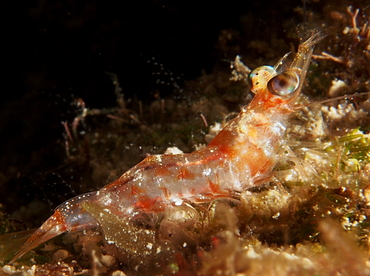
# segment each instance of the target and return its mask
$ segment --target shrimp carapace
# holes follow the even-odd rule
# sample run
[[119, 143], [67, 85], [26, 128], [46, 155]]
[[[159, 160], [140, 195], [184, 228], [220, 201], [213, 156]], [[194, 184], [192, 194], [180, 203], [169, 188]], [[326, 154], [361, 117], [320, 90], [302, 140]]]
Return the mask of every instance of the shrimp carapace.
[[293, 61], [287, 66], [284, 58], [274, 67], [265, 66], [257, 68], [250, 73], [251, 89], [255, 96], [251, 103], [242, 109], [238, 116], [229, 122], [221, 132], [212, 140], [208, 146], [192, 153], [169, 155], [153, 155], [146, 158], [123, 174], [119, 179], [96, 192], [82, 195], [67, 201], [57, 208], [54, 214], [30, 237], [18, 251], [11, 262], [15, 261], [29, 251], [46, 241], [64, 232], [81, 230], [104, 225], [105, 219], [100, 220], [96, 214], [90, 214], [89, 210], [103, 210], [115, 216], [128, 220], [133, 219], [143, 213], [152, 213], [163, 212], [171, 206], [181, 206], [188, 203], [209, 202], [221, 197], [230, 198], [250, 187], [263, 183], [263, 179], [268, 178], [277, 162], [283, 141], [288, 114], [293, 111], [293, 107], [302, 89], [314, 46], [323, 36], [317, 33], [300, 45]]

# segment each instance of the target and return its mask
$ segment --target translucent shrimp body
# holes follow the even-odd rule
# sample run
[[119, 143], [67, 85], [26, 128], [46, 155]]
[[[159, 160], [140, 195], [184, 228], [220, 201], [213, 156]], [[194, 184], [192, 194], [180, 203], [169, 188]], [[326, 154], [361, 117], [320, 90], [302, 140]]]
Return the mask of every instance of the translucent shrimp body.
[[[250, 187], [261, 183], [270, 176], [272, 170], [277, 162], [285, 131], [285, 125], [288, 115], [293, 109], [295, 102], [301, 91], [314, 46], [322, 37], [317, 33], [299, 46], [298, 52], [290, 65], [283, 64], [283, 59], [274, 68], [265, 66], [253, 70], [249, 75], [255, 97], [249, 105], [243, 108], [239, 115], [227, 124], [225, 128], [221, 131], [207, 147], [189, 154], [165, 155], [156, 155], [150, 156], [123, 174], [119, 179], [96, 192], [85, 194], [74, 198], [64, 203], [56, 209], [55, 213], [29, 238], [19, 250], [11, 262], [15, 261], [27, 252], [44, 242], [62, 233], [69, 231], [76, 231], [99, 226], [99, 222], [87, 210], [90, 203], [119, 217], [129, 219], [142, 212], [163, 212], [170, 206], [180, 206], [186, 202], [202, 202], [211, 201], [220, 197], [226, 197], [230, 198]], [[280, 71], [281, 65], [285, 66], [284, 71]]]

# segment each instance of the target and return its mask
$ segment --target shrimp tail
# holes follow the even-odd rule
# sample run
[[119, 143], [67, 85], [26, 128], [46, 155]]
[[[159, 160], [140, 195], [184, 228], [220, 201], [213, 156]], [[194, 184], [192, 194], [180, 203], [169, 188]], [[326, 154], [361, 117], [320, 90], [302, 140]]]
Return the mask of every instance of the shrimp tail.
[[19, 249], [27, 240], [37, 229], [29, 229], [31, 230], [26, 230], [22, 231], [9, 233], [1, 235], [0, 238], [0, 260], [10, 260], [15, 254]]
[[57, 208], [53, 215], [46, 220], [39, 229], [34, 232], [20, 248], [9, 263], [11, 264], [28, 252], [43, 243], [65, 232], [73, 232], [95, 227], [99, 225], [95, 218], [82, 208], [84, 202], [90, 199], [97, 194], [95, 192], [82, 195], [74, 198], [64, 203]]
[[58, 209], [49, 219], [45, 221], [43, 225], [33, 233], [31, 237], [24, 243], [13, 258], [9, 263], [11, 264], [21, 257], [26, 253], [41, 244], [63, 233], [67, 230], [64, 221], [63, 216]]

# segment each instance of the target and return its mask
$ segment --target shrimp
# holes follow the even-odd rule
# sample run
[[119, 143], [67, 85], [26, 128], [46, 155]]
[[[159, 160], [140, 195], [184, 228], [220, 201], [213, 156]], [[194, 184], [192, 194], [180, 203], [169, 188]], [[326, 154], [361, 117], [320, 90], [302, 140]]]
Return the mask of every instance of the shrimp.
[[170, 155], [166, 154], [149, 156], [123, 174], [120, 178], [104, 187], [100, 190], [75, 197], [61, 204], [50, 218], [45, 221], [42, 225], [19, 249], [10, 263], [14, 263], [19, 258], [32, 249], [54, 237], [66, 232], [73, 232], [101, 226], [99, 222], [88, 210], [92, 203], [101, 210], [108, 211], [118, 217], [125, 219], [133, 218], [141, 213], [154, 213], [163, 212], [172, 206], [181, 206], [188, 203], [210, 202], [218, 198], [233, 198], [250, 187], [261, 184], [266, 182], [278, 160], [280, 150], [284, 140], [285, 127], [288, 116], [293, 110], [294, 105], [301, 92], [310, 61], [314, 45], [324, 37], [320, 33], [316, 33], [300, 45], [292, 62], [286, 66], [286, 54], [275, 67], [265, 66], [260, 67], [250, 72], [249, 77], [251, 84], [251, 91], [256, 95], [251, 103], [242, 109], [240, 113], [224, 127], [222, 131], [204, 148], [191, 153]]

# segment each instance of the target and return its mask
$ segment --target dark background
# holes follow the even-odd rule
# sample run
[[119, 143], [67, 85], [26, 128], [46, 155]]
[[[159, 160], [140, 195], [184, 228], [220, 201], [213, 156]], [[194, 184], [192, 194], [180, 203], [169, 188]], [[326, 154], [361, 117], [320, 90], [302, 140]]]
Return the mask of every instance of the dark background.
[[[6, 167], [19, 162], [17, 154], [43, 146], [60, 135], [63, 130], [59, 122], [68, 119], [69, 105], [74, 98], [82, 97], [89, 108], [102, 108], [116, 105], [112, 82], [106, 72], [116, 73], [126, 98], [139, 97], [143, 102], [154, 100], [153, 91], [159, 88], [162, 98], [173, 92], [173, 88], [157, 87], [156, 80], [151, 74], [159, 69], [152, 63], [146, 62], [153, 58], [179, 78], [178, 82], [199, 77], [203, 69], [208, 73], [221, 58], [215, 48], [221, 29], [238, 29], [244, 37], [268, 39], [267, 33], [281, 33], [285, 31], [282, 19], [289, 18], [288, 27], [294, 28], [295, 24], [301, 23], [304, 18], [293, 10], [303, 4], [299, 1], [226, 1], [220, 2], [206, 1], [59, 1], [2, 1], [0, 8], [2, 22], [2, 96], [0, 100], [1, 119], [0, 126], [0, 152], [8, 158], [0, 164]], [[26, 159], [20, 160], [25, 163], [31, 161]], [[247, 15], [243, 20], [242, 15]]]
[[[2, 101], [15, 100], [27, 93], [42, 91], [58, 91], [52, 93], [74, 93], [82, 97], [93, 106], [104, 106], [112, 102], [101, 98], [99, 93], [107, 88], [109, 81], [104, 72], [115, 72], [121, 80], [123, 86], [127, 88], [126, 93], [135, 94], [145, 97], [152, 84], [147, 82], [151, 69], [146, 66], [146, 60], [156, 57], [169, 68], [188, 79], [198, 77], [202, 69], [210, 70], [215, 63], [214, 48], [221, 29], [235, 28], [241, 30], [245, 36], [268, 37], [267, 32], [284, 32], [282, 18], [288, 18], [292, 29], [304, 19], [293, 10], [303, 4], [299, 1], [226, 1], [217, 3], [213, 1], [52, 1], [43, 1], [27, 1], [21, 4], [11, 1], [3, 1], [1, 9], [4, 22], [2, 26], [3, 64], [5, 85], [11, 90], [3, 94]], [[241, 16], [249, 14], [249, 22], [243, 22]]]

